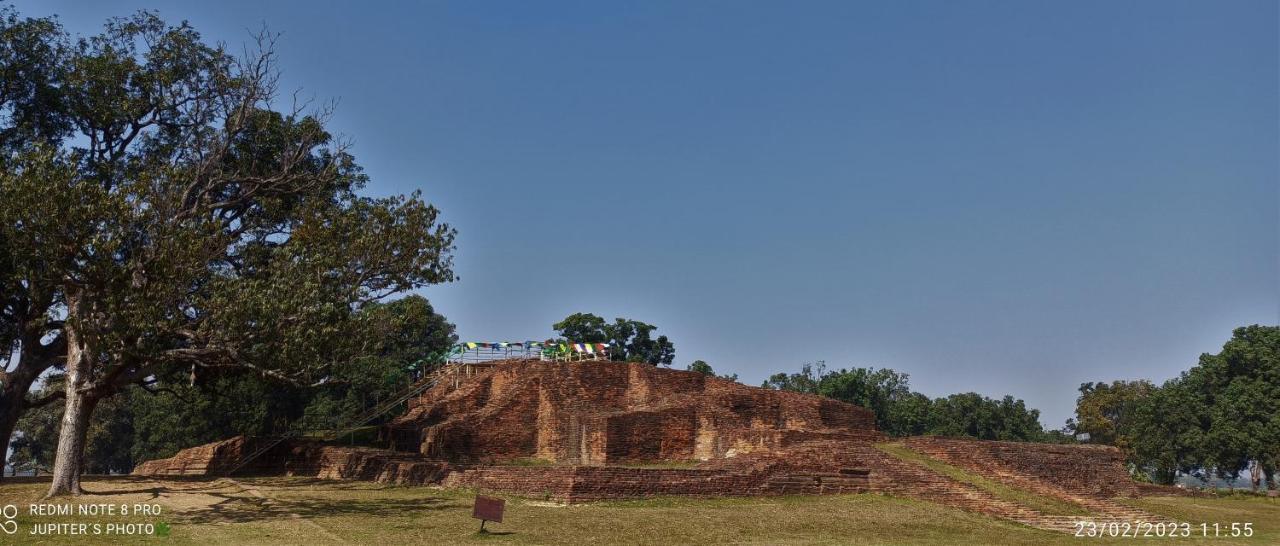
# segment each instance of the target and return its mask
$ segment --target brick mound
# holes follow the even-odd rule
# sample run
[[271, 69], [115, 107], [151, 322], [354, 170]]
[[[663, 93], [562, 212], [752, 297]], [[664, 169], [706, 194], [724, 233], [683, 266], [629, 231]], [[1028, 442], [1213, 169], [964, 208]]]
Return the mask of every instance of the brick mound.
[[637, 363], [512, 361], [494, 367], [491, 372], [467, 381], [441, 383], [410, 404], [410, 410], [387, 427], [396, 449], [457, 462], [488, 463], [530, 458], [552, 462], [590, 465], [720, 459], [757, 451], [771, 451], [813, 439], [881, 440], [872, 411], [827, 398], [750, 387], [697, 373], [665, 369]]
[[[874, 427], [874, 414], [863, 408], [816, 396], [756, 388], [699, 374], [632, 363], [504, 361], [490, 364], [452, 366], [436, 385], [411, 401], [407, 412], [383, 427], [381, 440], [393, 449], [335, 446], [303, 441], [282, 443], [244, 469], [251, 473], [368, 480], [398, 484], [473, 487], [565, 502], [671, 495], [707, 496], [847, 493], [876, 491], [923, 499], [1048, 529], [1071, 530], [1076, 517], [1043, 513], [936, 472], [919, 462], [898, 458], [876, 446], [886, 438]], [[1114, 502], [1111, 498], [1161, 492], [1131, 482], [1116, 448], [914, 437], [903, 441], [905, 448], [1020, 489], [1070, 502], [1087, 510], [1091, 521], [1156, 521], [1155, 517]], [[145, 475], [217, 475], [234, 466], [250, 444], [241, 437], [180, 451], [175, 457], [143, 463], [133, 473]]]
[[145, 461], [135, 467], [132, 473], [136, 475], [168, 475], [172, 476], [189, 475], [217, 475], [225, 473], [230, 470], [246, 451], [246, 440], [238, 436], [233, 438], [182, 450], [170, 458]]

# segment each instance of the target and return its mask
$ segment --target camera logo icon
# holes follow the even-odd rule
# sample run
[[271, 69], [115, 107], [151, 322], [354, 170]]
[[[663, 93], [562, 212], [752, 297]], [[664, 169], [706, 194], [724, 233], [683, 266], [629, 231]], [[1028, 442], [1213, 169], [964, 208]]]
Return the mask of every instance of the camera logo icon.
[[0, 511], [0, 515], [6, 521], [0, 522], [0, 531], [2, 531], [6, 534], [15, 534], [17, 531], [18, 525], [15, 520], [18, 512], [17, 506], [9, 504], [11, 505], [5, 505]]

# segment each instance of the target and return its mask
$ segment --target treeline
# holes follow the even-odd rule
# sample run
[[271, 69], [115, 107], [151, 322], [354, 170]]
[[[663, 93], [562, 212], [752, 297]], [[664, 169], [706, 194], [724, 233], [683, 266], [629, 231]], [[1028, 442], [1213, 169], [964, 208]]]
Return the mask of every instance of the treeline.
[[[437, 363], [431, 356], [443, 354], [458, 341], [454, 327], [421, 296], [413, 295], [387, 303], [373, 302], [360, 311], [359, 320], [379, 326], [368, 331], [368, 343], [379, 349], [371, 354], [335, 367], [334, 375], [322, 384], [304, 386], [276, 380], [243, 368], [171, 370], [146, 384], [127, 387], [120, 394], [99, 401], [86, 434], [84, 465], [89, 473], [127, 473], [143, 461], [171, 456], [181, 449], [241, 435], [255, 436], [277, 434], [290, 428], [333, 429], [345, 416], [357, 414], [389, 398]], [[593, 314], [576, 313], [552, 325], [562, 341], [611, 343], [618, 359], [667, 366], [674, 357], [674, 345], [664, 336], [652, 336], [656, 326], [623, 317], [610, 323]], [[63, 407], [55, 403], [28, 409], [18, 421], [9, 464], [17, 471], [48, 472], [55, 461]], [[65, 388], [61, 374], [51, 374], [33, 394], [37, 399], [60, 392]]]
[[[277, 434], [292, 427], [325, 429], [338, 425], [341, 417], [361, 412], [409, 385], [427, 355], [447, 349], [457, 341], [452, 324], [434, 310], [426, 299], [415, 295], [384, 304], [378, 303], [361, 310], [364, 318], [382, 325], [379, 352], [339, 368], [341, 372], [323, 385], [305, 386], [270, 380], [245, 369], [174, 371], [145, 386], [134, 386], [98, 404], [87, 432], [84, 462], [87, 473], [126, 473], [142, 461], [173, 456], [178, 450], [243, 434], [251, 436]], [[48, 472], [54, 461], [63, 407], [53, 404], [28, 410], [19, 421], [9, 462], [17, 471]], [[64, 389], [60, 376], [54, 375], [37, 391], [39, 397]]]
[[1039, 421], [1039, 411], [1027, 407], [1023, 400], [1011, 396], [995, 399], [971, 392], [932, 398], [910, 389], [908, 374], [885, 368], [860, 368], [827, 370], [823, 362], [814, 365], [804, 364], [798, 372], [773, 374], [763, 383], [761, 387], [822, 395], [869, 409], [875, 413], [878, 428], [890, 436], [930, 435], [959, 436], [991, 440], [1057, 442], [1070, 442], [1070, 437], [1063, 432], [1054, 430], [1046, 431]]
[[1173, 483], [1179, 473], [1205, 479], [1216, 477], [1232, 481], [1246, 470], [1252, 488], [1277, 488], [1276, 470], [1280, 467], [1280, 327], [1255, 325], [1236, 329], [1219, 354], [1203, 354], [1196, 366], [1159, 386], [1144, 380], [1081, 384], [1075, 418], [1068, 422], [1068, 431], [1088, 435], [1090, 442], [1117, 446], [1124, 450], [1134, 474], [1162, 484]]

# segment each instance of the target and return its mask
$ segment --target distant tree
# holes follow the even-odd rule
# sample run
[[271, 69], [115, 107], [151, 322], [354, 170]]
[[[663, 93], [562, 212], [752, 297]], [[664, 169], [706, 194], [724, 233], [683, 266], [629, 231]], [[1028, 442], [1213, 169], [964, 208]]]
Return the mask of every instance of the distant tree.
[[1139, 400], [1134, 409], [1133, 417], [1127, 430], [1128, 442], [1131, 453], [1129, 460], [1136, 475], [1158, 484], [1173, 485], [1179, 472], [1190, 475], [1205, 477], [1200, 455], [1205, 444], [1204, 425], [1201, 420], [1207, 415], [1203, 398], [1187, 387], [1180, 378], [1168, 381]]
[[996, 400], [972, 392], [952, 395], [934, 400], [927, 433], [946, 436], [966, 436], [985, 440], [1038, 441], [1044, 439], [1044, 431], [1039, 419], [1039, 410], [1026, 408], [1024, 401], [1008, 396]]
[[806, 363], [802, 365], [800, 371], [792, 373], [777, 373], [772, 375], [762, 383], [761, 387], [772, 389], [812, 394], [818, 394], [820, 381], [826, 373], [825, 362], [819, 361], [815, 363]]
[[[58, 424], [60, 412], [54, 404], [25, 410], [17, 422], [18, 431], [9, 445], [12, 451], [7, 462], [16, 470], [36, 472], [47, 472], [51, 469], [56, 451]], [[50, 387], [46, 385], [36, 389], [35, 394], [47, 394], [51, 392], [60, 392], [62, 387], [58, 385]]]
[[1280, 327], [1255, 325], [1236, 329], [1219, 354], [1202, 354], [1197, 365], [1157, 389], [1144, 382], [1117, 382], [1110, 385], [1083, 384], [1079, 420], [1068, 424], [1083, 432], [1098, 433], [1094, 440], [1125, 447], [1136, 470], [1158, 483], [1172, 483], [1179, 472], [1204, 478], [1214, 475], [1232, 480], [1241, 472], [1249, 469], [1252, 487], [1258, 488], [1268, 476], [1267, 488], [1276, 488], [1276, 472], [1280, 465]]
[[737, 374], [723, 375], [717, 375], [709, 364], [702, 360], [694, 360], [687, 368], [687, 370], [722, 379], [729, 381], [737, 382], [738, 378]]
[[922, 435], [928, 433], [933, 409], [933, 400], [927, 396], [913, 391], [904, 395], [892, 398], [886, 408], [885, 424], [881, 426], [882, 430], [892, 436], [905, 436]]
[[[128, 472], [140, 461], [173, 456], [178, 450], [242, 434], [252, 436], [278, 433], [305, 418], [304, 426], [321, 428], [338, 424], [342, 417], [374, 405], [409, 384], [411, 364], [450, 346], [455, 342], [454, 327], [423, 298], [415, 295], [390, 302], [368, 306], [360, 313], [378, 327], [369, 333], [380, 348], [379, 354], [342, 368], [336, 380], [319, 386], [303, 387], [266, 380], [249, 371], [232, 369], [201, 370], [197, 375], [175, 371], [160, 377], [145, 389], [134, 387], [119, 396], [104, 400], [95, 412], [88, 434], [85, 463], [87, 473]], [[62, 407], [48, 406], [29, 411], [20, 421], [11, 464], [19, 468], [51, 468]], [[38, 393], [56, 392], [62, 388], [59, 380]]]
[[1132, 443], [1139, 405], [1156, 390], [1155, 385], [1145, 380], [1131, 381], [1115, 381], [1111, 383], [1084, 383], [1080, 385], [1076, 406], [1076, 418], [1068, 420], [1066, 429], [1073, 434], [1089, 434], [1090, 443], [1116, 446], [1125, 452], [1131, 466], [1140, 466]]
[[709, 364], [702, 360], [694, 360], [687, 368], [687, 370], [707, 375], [714, 376], [714, 370]]
[[854, 368], [829, 372], [820, 378], [816, 393], [872, 410], [876, 415], [877, 426], [888, 435], [900, 436], [913, 433], [922, 423], [917, 422], [920, 398], [914, 397], [910, 389], [908, 376], [890, 369]]
[[[87, 472], [102, 474], [129, 472], [135, 466], [130, 449], [134, 437], [132, 413], [127, 396], [118, 396], [103, 401], [95, 413], [86, 434], [86, 444], [84, 463]], [[20, 434], [12, 442], [13, 452], [8, 460], [15, 469], [46, 472], [51, 469], [54, 462], [60, 424], [61, 408], [56, 405], [46, 405], [26, 411], [18, 423]], [[59, 380], [51, 384], [44, 384], [37, 394], [45, 395], [63, 388]]]
[[553, 329], [557, 331], [560, 336], [570, 342], [591, 343], [604, 343], [610, 341], [609, 335], [606, 331], [607, 322], [601, 317], [588, 313], [575, 313], [552, 325]]
[[812, 364], [803, 364], [799, 372], [774, 374], [763, 383], [761, 387], [822, 395], [869, 409], [875, 413], [877, 427], [891, 436], [930, 434], [1022, 441], [1041, 441], [1048, 438], [1040, 423], [1038, 410], [1026, 408], [1025, 403], [1007, 396], [997, 401], [974, 393], [959, 394], [934, 400], [910, 389], [908, 375], [885, 368], [856, 368], [828, 371], [823, 361]]
[[371, 343], [379, 349], [335, 371], [334, 380], [305, 391], [306, 405], [303, 414], [308, 428], [328, 428], [340, 426], [344, 417], [375, 405], [405, 387], [421, 374], [429, 371], [427, 367], [438, 364], [430, 361], [433, 354], [442, 354], [457, 342], [454, 325], [435, 311], [427, 299], [416, 294], [387, 303], [377, 303], [360, 310], [361, 319], [372, 324], [366, 331]]
[[611, 325], [602, 318], [588, 313], [576, 313], [554, 324], [553, 329], [557, 331], [561, 337], [570, 342], [595, 343], [609, 343], [614, 357], [633, 362], [643, 362], [655, 365], [669, 365], [673, 362], [675, 354], [674, 346], [664, 334], [655, 338], [651, 335], [658, 327], [642, 322], [618, 317]]
[[1064, 428], [1065, 429], [1056, 429], [1046, 430], [1041, 439], [1037, 440], [1038, 441], [1046, 443], [1065, 444], [1074, 444], [1079, 443], [1071, 432]]
[[[1280, 466], [1280, 326], [1268, 327], [1255, 325], [1236, 329], [1219, 354], [1202, 354], [1199, 364], [1182, 376], [1182, 385], [1204, 402], [1193, 406], [1201, 409], [1200, 422], [1206, 424], [1200, 457], [1202, 465], [1213, 468], [1218, 476], [1235, 476], [1255, 463], [1270, 476], [1274, 487], [1276, 469]], [[1252, 486], [1256, 488], [1261, 484], [1255, 481]]]

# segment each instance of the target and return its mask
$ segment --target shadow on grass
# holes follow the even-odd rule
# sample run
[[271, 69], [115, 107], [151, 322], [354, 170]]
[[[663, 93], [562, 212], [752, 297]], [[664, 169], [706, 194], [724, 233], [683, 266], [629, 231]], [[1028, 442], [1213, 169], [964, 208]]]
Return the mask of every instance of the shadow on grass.
[[481, 530], [476, 532], [473, 536], [477, 538], [484, 538], [490, 536], [501, 536], [514, 535], [515, 533], [511, 531], [501, 531]]
[[[202, 495], [209, 499], [208, 504], [174, 514], [175, 520], [187, 523], [241, 523], [294, 517], [313, 518], [340, 516], [392, 517], [421, 515], [425, 512], [465, 506], [446, 494], [432, 494], [425, 488], [411, 488], [427, 494], [421, 497], [391, 498], [376, 495], [378, 491], [407, 488], [403, 486], [356, 481], [343, 481], [304, 477], [238, 477], [234, 479], [204, 476], [87, 476], [82, 485], [86, 497], [96, 497], [105, 501], [116, 496], [145, 494], [152, 500], [167, 496], [190, 494]], [[6, 484], [33, 484], [48, 483], [48, 477], [5, 479]], [[376, 494], [371, 499], [352, 498], [345, 492], [368, 492]], [[291, 498], [275, 498], [274, 493], [287, 493]]]
[[311, 499], [282, 501], [270, 498], [218, 495], [224, 499], [204, 510], [183, 514], [179, 519], [185, 523], [245, 523], [266, 520], [276, 520], [296, 515], [307, 519], [340, 516], [360, 516], [378, 518], [419, 515], [427, 511], [434, 511], [464, 507], [447, 499], [431, 497], [411, 499], [385, 499], [367, 500], [337, 499], [333, 500]]

